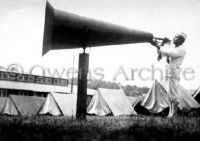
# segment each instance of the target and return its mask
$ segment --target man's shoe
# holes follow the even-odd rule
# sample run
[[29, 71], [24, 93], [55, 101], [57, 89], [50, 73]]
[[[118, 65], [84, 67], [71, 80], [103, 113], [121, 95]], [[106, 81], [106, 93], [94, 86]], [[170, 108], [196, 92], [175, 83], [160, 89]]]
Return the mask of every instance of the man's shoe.
[[169, 118], [173, 117], [173, 107], [172, 102], [170, 102], [169, 109], [169, 113], [167, 117]]

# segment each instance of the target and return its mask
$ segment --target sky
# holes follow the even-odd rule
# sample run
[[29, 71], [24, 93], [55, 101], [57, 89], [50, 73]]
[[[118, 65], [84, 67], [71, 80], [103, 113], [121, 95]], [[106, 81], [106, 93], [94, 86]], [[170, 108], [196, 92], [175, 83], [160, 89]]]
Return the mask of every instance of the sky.
[[[198, 62], [200, 59], [200, 44], [199, 40], [200, 34], [200, 0], [114, 0], [49, 0], [50, 4], [56, 9], [95, 19], [115, 24], [134, 29], [146, 31], [151, 33], [156, 37], [168, 37], [171, 39], [176, 33], [181, 32], [186, 33], [188, 37], [184, 45], [187, 52], [184, 62], [182, 66], [183, 70], [189, 68], [193, 70], [193, 74], [187, 74], [191, 79], [181, 79], [180, 83], [187, 89], [197, 89], [200, 85], [200, 65]], [[51, 75], [53, 71], [57, 69], [60, 74], [64, 77], [69, 77], [69, 68], [73, 68], [73, 58], [75, 58], [74, 68], [78, 68], [78, 57], [79, 53], [82, 53], [82, 49], [62, 50], [52, 50], [42, 57], [42, 51], [45, 11], [46, 0], [0, 0], [0, 69], [9, 67], [15, 64], [22, 66], [25, 73], [44, 74], [44, 70], [46, 76]], [[151, 86], [153, 82], [153, 78], [145, 80], [141, 78], [148, 78], [150, 72], [146, 71], [147, 69], [158, 68], [165, 68], [165, 60], [158, 62], [157, 59], [157, 55], [155, 47], [148, 43], [141, 43], [139, 44], [120, 45], [110, 46], [106, 46], [94, 48], [89, 48], [85, 51], [90, 54], [90, 59], [89, 63], [90, 69], [90, 78], [95, 79], [102, 79], [108, 81], [120, 82], [122, 85], [131, 84], [129, 85], [147, 86]], [[155, 79], [160, 77], [156, 75]]]

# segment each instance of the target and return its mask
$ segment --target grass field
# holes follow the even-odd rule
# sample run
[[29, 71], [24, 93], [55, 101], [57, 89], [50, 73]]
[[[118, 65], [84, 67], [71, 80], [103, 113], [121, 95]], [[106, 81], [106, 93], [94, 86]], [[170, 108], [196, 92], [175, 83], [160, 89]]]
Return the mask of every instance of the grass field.
[[67, 140], [65, 141], [72, 140], [82, 141], [93, 140], [97, 141], [102, 140], [126, 141], [133, 140], [131, 141], [138, 140], [151, 141], [157, 140], [161, 141], [172, 140], [200, 140], [200, 117], [189, 117], [179, 116], [175, 118], [169, 119], [164, 117], [144, 116], [123, 116], [115, 117], [111, 116], [103, 117], [92, 116], [88, 116], [86, 121], [79, 121], [72, 117], [60, 117], [46, 116], [24, 117], [16, 116], [12, 117], [4, 116], [0, 116], [0, 141], [9, 140], [17, 140], [21, 141], [25, 140], [29, 141], [34, 140], [47, 141], [56, 140], [54, 141]]

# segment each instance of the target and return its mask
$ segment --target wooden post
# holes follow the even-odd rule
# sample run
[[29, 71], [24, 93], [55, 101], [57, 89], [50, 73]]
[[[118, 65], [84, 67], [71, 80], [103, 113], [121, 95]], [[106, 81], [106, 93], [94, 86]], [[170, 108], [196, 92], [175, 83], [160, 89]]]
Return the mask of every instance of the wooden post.
[[87, 109], [87, 100], [86, 102], [87, 98], [87, 77], [89, 65], [89, 54], [88, 54], [84, 52], [84, 53], [79, 54], [79, 61], [78, 78], [78, 88], [77, 93], [78, 91], [77, 96], [77, 106], [76, 117], [79, 119], [86, 119]]

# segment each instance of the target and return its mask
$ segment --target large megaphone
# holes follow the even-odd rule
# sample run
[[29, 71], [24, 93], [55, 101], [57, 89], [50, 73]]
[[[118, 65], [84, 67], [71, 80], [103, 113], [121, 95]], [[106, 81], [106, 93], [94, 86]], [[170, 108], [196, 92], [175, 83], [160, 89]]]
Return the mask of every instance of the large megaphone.
[[47, 2], [46, 4], [45, 23], [43, 42], [43, 50], [42, 55], [46, 54], [49, 50], [64, 49], [84, 48], [89, 47], [105, 46], [110, 45], [114, 45], [134, 43], [151, 42], [153, 38], [153, 34], [147, 32], [131, 29], [126, 28], [121, 26], [115, 25], [92, 19], [61, 11], [55, 9]]

